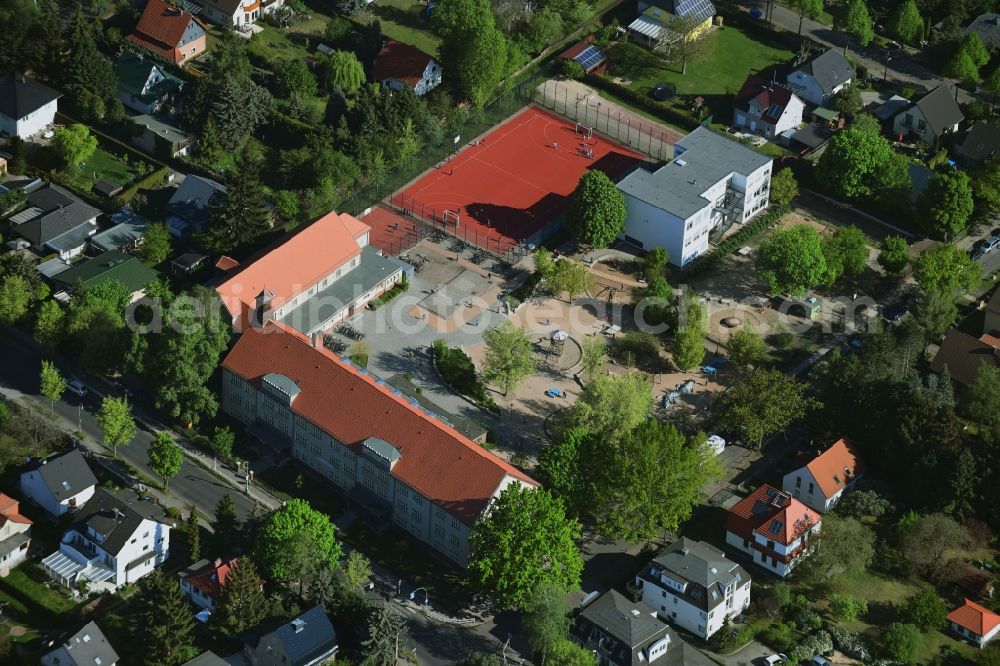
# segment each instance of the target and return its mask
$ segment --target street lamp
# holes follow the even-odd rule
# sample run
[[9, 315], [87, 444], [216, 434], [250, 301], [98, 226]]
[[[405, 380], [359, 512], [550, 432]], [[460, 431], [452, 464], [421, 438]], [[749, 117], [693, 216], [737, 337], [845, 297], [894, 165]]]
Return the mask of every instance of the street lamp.
[[887, 82], [887, 75], [888, 65], [898, 54], [893, 53], [886, 51], [886, 58], [884, 68], [883, 82]]
[[425, 606], [429, 604], [429, 597], [426, 588], [422, 587], [418, 587], [409, 594], [409, 599], [414, 601], [416, 593], [422, 590], [425, 596], [424, 601]]

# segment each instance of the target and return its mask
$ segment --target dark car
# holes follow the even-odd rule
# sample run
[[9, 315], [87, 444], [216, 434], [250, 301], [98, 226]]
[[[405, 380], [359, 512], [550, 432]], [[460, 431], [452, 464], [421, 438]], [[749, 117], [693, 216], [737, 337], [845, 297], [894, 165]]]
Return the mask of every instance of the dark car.
[[672, 99], [676, 96], [676, 87], [674, 84], [666, 83], [662, 83], [655, 86], [651, 92], [651, 96], [658, 101], [668, 101]]
[[896, 322], [903, 318], [909, 311], [908, 307], [902, 303], [897, 303], [884, 309], [883, 316], [888, 322]]

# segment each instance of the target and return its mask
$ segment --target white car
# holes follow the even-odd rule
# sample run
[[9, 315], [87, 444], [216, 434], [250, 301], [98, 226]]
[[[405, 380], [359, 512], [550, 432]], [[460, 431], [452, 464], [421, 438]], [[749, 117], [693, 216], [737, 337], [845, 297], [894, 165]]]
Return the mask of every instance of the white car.
[[74, 378], [68, 382], [66, 388], [68, 391], [81, 398], [85, 397], [88, 392], [88, 388], [81, 380]]
[[784, 663], [788, 661], [788, 657], [783, 654], [780, 653], [776, 654], [770, 655], [763, 657], [762, 663], [768, 666], [775, 666]]

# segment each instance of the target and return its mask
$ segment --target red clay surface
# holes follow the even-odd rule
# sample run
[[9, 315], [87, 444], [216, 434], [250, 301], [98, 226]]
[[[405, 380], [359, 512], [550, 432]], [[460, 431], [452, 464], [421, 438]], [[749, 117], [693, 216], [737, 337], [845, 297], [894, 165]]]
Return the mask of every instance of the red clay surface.
[[[484, 138], [479, 145], [468, 144], [458, 155], [434, 168], [409, 187], [392, 195], [391, 203], [427, 220], [442, 221], [444, 210], [459, 211], [460, 219], [457, 235], [476, 245], [495, 251], [503, 251], [532, 236], [563, 213], [581, 176], [586, 170], [596, 168], [617, 180], [643, 159], [640, 154], [596, 134], [586, 141], [578, 134], [574, 123], [530, 106], [515, 115]], [[592, 158], [581, 153], [583, 141], [592, 152]], [[374, 222], [370, 214], [363, 220], [370, 225]], [[400, 221], [400, 231], [408, 227]]]
[[417, 234], [422, 230], [417, 229], [418, 223], [380, 205], [374, 207], [370, 212], [359, 219], [372, 228], [369, 234], [369, 243], [390, 255], [397, 255], [405, 251], [417, 243], [420, 238]]

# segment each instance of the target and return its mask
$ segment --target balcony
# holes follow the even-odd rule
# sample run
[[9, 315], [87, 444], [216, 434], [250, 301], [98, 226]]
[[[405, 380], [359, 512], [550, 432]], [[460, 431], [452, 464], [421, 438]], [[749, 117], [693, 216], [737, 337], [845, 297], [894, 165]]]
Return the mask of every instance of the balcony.
[[643, 596], [643, 585], [636, 585], [634, 581], [630, 581], [626, 583], [626, 590], [633, 602], [637, 602], [641, 600]]

